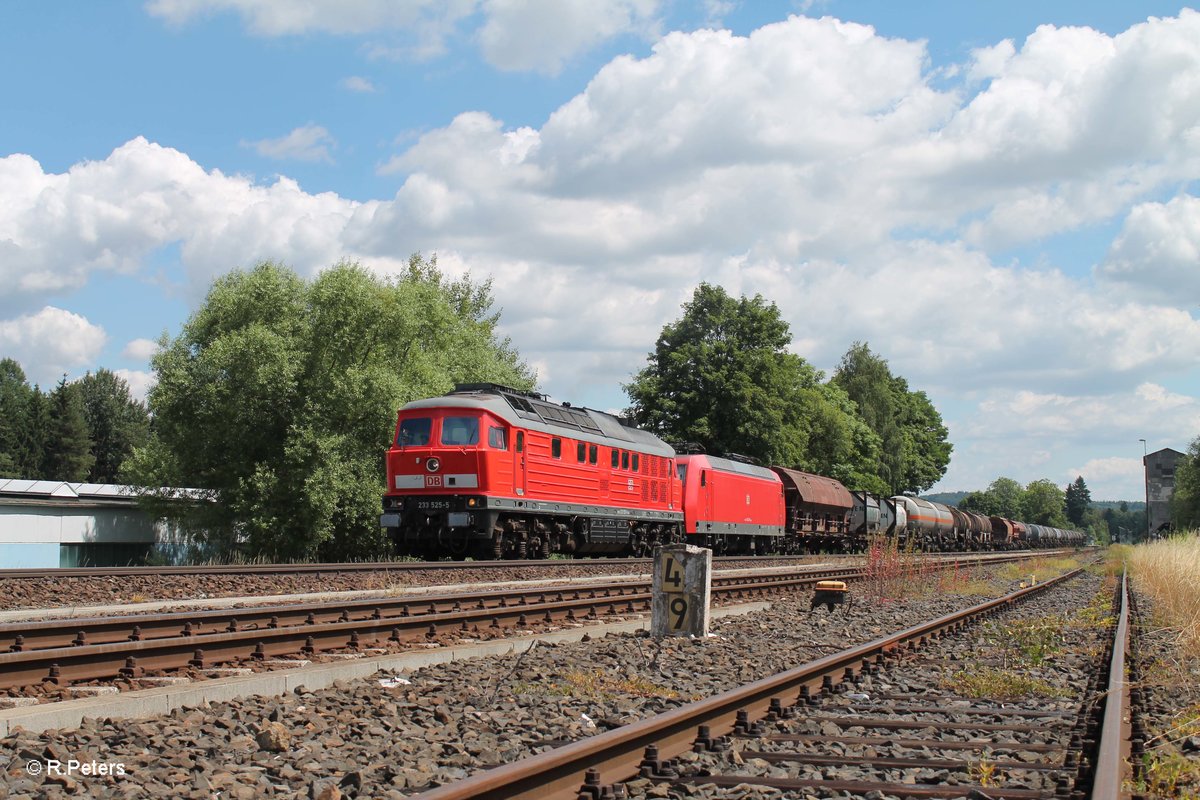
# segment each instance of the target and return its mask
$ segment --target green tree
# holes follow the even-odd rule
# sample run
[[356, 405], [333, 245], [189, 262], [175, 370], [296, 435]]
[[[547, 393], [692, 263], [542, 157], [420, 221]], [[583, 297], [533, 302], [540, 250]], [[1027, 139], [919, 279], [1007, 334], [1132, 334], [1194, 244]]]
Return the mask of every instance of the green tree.
[[43, 474], [48, 479], [66, 481], [86, 481], [94, 460], [91, 452], [92, 444], [89, 436], [82, 395], [77, 384], [67, 382], [64, 376], [51, 394], [49, 400], [49, 428], [45, 442]]
[[989, 516], [996, 515], [1004, 516], [998, 513], [996, 500], [990, 492], [985, 491], [974, 491], [969, 493], [959, 502], [958, 507], [963, 510], [971, 511]]
[[1064, 514], [1065, 494], [1056, 484], [1046, 478], [1032, 481], [1026, 488], [1022, 500], [1023, 522], [1066, 528], [1067, 524]]
[[173, 340], [164, 339], [152, 363], [158, 382], [148, 395], [156, 434], [126, 462], [125, 476], [142, 486], [198, 487], [220, 502], [161, 505], [215, 545], [236, 543], [251, 555], [278, 558], [367, 556], [382, 548], [378, 518], [386, 450], [400, 404], [448, 392], [456, 382], [489, 381], [531, 389], [534, 377], [507, 341], [496, 336], [489, 282], [476, 284], [468, 277], [446, 282], [433, 260], [414, 255], [402, 278], [386, 280], [355, 264], [341, 263], [307, 282], [285, 267], [265, 262], [249, 272], [235, 271], [215, 281], [204, 303]]
[[1091, 495], [1082, 476], [1077, 476], [1076, 480], [1067, 486], [1065, 493], [1065, 510], [1067, 519], [1077, 527], [1082, 527], [1087, 513], [1091, 504]]
[[37, 477], [40, 473], [41, 441], [32, 441], [31, 416], [35, 409], [33, 395], [41, 393], [27, 383], [25, 374], [19, 363], [10, 358], [4, 358], [0, 363], [0, 477], [23, 478]]
[[144, 404], [133, 399], [126, 381], [109, 370], [101, 368], [94, 374], [90, 372], [77, 382], [82, 397], [85, 416], [91, 441], [94, 463], [89, 476], [90, 481], [98, 483], [117, 483], [120, 466], [136, 447], [145, 444], [149, 434], [149, 417]]
[[1175, 488], [1171, 506], [1171, 516], [1173, 525], [1180, 530], [1200, 528], [1200, 436], [1191, 442], [1188, 450], [1178, 463], [1175, 473]]
[[987, 490], [993, 501], [996, 515], [1019, 521], [1023, 519], [1025, 490], [1017, 481], [1006, 477], [1000, 477], [993, 481], [989, 486]]
[[786, 351], [792, 337], [777, 307], [761, 297], [733, 299], [722, 288], [703, 283], [695, 290], [680, 319], [665, 326], [645, 367], [624, 388], [631, 400], [631, 415], [640, 426], [670, 441], [699, 443], [712, 453], [738, 452], [771, 464], [798, 465], [806, 460], [810, 432], [800, 424], [806, 400], [816, 397], [821, 375], [800, 357]]
[[900, 484], [903, 491], [916, 493], [927, 489], [941, 479], [949, 464], [952, 446], [948, 440], [948, 431], [935, 407], [923, 391], [909, 391], [907, 383], [903, 378], [894, 378], [893, 389], [896, 396], [902, 447], [900, 465]]
[[803, 390], [806, 396], [803, 404], [804, 416], [802, 422], [808, 433], [807, 453], [803, 461], [794, 466], [836, 479], [851, 489], [864, 490], [879, 494], [887, 494], [889, 486], [877, 473], [883, 447], [879, 437], [858, 415], [856, 406], [842, 388], [830, 382]]
[[865, 342], [855, 342], [844, 356], [831, 381], [843, 389], [856, 405], [862, 418], [880, 438], [882, 450], [879, 473], [887, 483], [892, 494], [908, 492], [917, 493], [929, 488], [943, 476], [949, 463], [952, 446], [947, 439], [948, 433], [940, 416], [924, 392], [912, 392], [904, 379], [893, 375], [886, 360], [873, 353]]

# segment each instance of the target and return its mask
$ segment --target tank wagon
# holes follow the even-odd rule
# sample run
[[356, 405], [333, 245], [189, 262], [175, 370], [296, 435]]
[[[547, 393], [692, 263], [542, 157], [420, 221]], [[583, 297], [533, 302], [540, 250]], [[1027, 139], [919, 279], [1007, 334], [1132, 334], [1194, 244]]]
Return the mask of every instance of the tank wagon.
[[659, 438], [602, 411], [551, 402], [542, 395], [491, 384], [463, 384], [447, 395], [408, 403], [399, 410], [392, 444], [386, 455], [387, 482], [380, 521], [401, 554], [432, 558], [546, 558], [552, 553], [588, 555], [647, 555], [663, 544], [686, 542], [730, 554], [824, 552], [862, 550], [871, 534], [886, 533], [923, 550], [948, 551], [1083, 545], [1083, 533], [976, 514], [911, 496], [882, 497], [848, 489], [835, 479], [778, 466], [763, 467], [741, 457], [679, 451]]

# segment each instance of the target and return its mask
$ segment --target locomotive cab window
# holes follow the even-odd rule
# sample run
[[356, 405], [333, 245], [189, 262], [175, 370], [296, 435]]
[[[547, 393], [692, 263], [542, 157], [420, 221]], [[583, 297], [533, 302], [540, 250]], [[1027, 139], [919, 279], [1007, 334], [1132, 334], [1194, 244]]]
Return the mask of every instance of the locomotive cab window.
[[677, 472], [679, 481], [682, 483], [686, 482], [687, 468], [686, 464], [681, 463], [677, 465]]
[[489, 446], [496, 449], [503, 450], [508, 450], [507, 437], [507, 430], [503, 428], [489, 427]]
[[479, 440], [479, 417], [447, 417], [442, 420], [441, 445], [457, 446], [476, 445]]
[[577, 461], [582, 463], [586, 461], [586, 447], [585, 443], [581, 442], [577, 444]]
[[516, 444], [515, 448], [516, 452], [523, 452], [524, 446], [524, 431], [518, 431], [516, 437]]
[[553, 438], [551, 443], [552, 457], [557, 458], [561, 458], [562, 444], [561, 439], [557, 438]]
[[424, 417], [406, 419], [401, 422], [396, 442], [399, 447], [428, 445], [430, 441], [432, 422], [431, 418]]

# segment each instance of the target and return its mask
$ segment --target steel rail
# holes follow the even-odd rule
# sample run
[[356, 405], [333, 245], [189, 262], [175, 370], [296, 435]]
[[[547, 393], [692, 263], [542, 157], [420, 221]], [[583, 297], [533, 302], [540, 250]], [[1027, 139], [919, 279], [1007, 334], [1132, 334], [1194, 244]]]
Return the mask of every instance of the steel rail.
[[1095, 800], [1113, 800], [1130, 795], [1125, 783], [1130, 776], [1129, 764], [1130, 746], [1130, 722], [1129, 685], [1125, 678], [1125, 661], [1130, 632], [1127, 575], [1123, 570], [1119, 592], [1120, 611], [1115, 631], [1101, 726], [1091, 796]]
[[[501, 592], [494, 588], [475, 592], [449, 592], [402, 596], [349, 599], [334, 598], [308, 603], [245, 606], [202, 611], [186, 610], [160, 613], [61, 619], [0, 624], [0, 652], [167, 638], [180, 635], [199, 636], [230, 631], [288, 627], [340, 621], [402, 617], [462, 610], [468, 606], [480, 610], [512, 604], [529, 605], [548, 602], [546, 597], [606, 599], [648, 591], [648, 579], [627, 579], [590, 584], [507, 588]], [[797, 565], [787, 571], [731, 575], [717, 572], [712, 579], [716, 588], [726, 590], [772, 582], [787, 582], [798, 576], [857, 579], [865, 575], [861, 567], [829, 567]]]
[[[383, 572], [397, 572], [477, 569], [490, 570], [524, 567], [543, 569], [562, 567], [651, 566], [653, 558], [595, 558], [579, 557], [566, 559], [493, 561], [375, 562], [343, 562], [243, 565], [196, 565], [157, 567], [145, 566], [109, 567], [64, 567], [37, 569], [0, 569], [0, 581], [9, 580], [159, 576], [283, 575], [313, 574], [324, 575], [376, 571]], [[765, 556], [728, 556], [714, 557], [714, 564], [751, 565], [764, 561], [809, 558], [833, 559], [863, 557], [862, 553], [843, 554], [784, 554]], [[1052, 556], [1075, 551], [1068, 549], [1052, 550], [942, 552], [925, 554], [930, 558], [949, 560], [966, 557], [1000, 558], [1017, 552], [1033, 556]]]
[[[253, 574], [266, 575], [316, 574], [321, 575], [375, 571], [396, 572], [478, 569], [490, 570], [526, 567], [545, 569], [566, 566], [650, 566], [653, 558], [594, 558], [581, 557], [564, 559], [539, 559], [492, 561], [423, 561], [340, 562], [275, 564], [91, 567], [64, 567], [37, 569], [0, 569], [0, 579], [87, 578], [152, 576], [208, 576]], [[717, 563], [741, 564], [760, 562], [765, 559], [844, 558], [862, 554], [796, 554], [768, 556], [724, 556], [713, 559]]]
[[574, 800], [582, 794], [581, 787], [586, 783], [588, 793], [600, 798], [602, 785], [626, 780], [640, 772], [652, 777], [661, 767], [661, 762], [737, 729], [739, 721], [743, 726], [783, 703], [782, 698], [800, 692], [800, 698], [832, 677], [853, 672], [872, 660], [878, 662], [907, 643], [940, 637], [943, 633], [956, 631], [975, 618], [995, 614], [1027, 597], [1067, 580], [1082, 572], [1078, 569], [1028, 588], [816, 660], [802, 666], [706, 699], [510, 764], [497, 767], [418, 795], [424, 800], [466, 800], [470, 798], [548, 800]]
[[[200, 669], [236, 661], [335, 650], [354, 650], [389, 641], [401, 642], [424, 641], [442, 634], [475, 632], [504, 627], [523, 627], [535, 622], [573, 621], [584, 618], [649, 611], [651, 595], [647, 582], [638, 591], [607, 599], [590, 597], [437, 612], [405, 616], [371, 617], [364, 619], [212, 633], [0, 653], [0, 689], [17, 688], [37, 684], [48, 679], [55, 683], [140, 675], [146, 671], [195, 667]], [[714, 596], [735, 599], [810, 586], [827, 577], [829, 571], [798, 574], [759, 576], [759, 580], [744, 580], [756, 576], [732, 576], [713, 588]], [[834, 571], [848, 578], [845, 568]], [[539, 595], [556, 594], [542, 590]]]

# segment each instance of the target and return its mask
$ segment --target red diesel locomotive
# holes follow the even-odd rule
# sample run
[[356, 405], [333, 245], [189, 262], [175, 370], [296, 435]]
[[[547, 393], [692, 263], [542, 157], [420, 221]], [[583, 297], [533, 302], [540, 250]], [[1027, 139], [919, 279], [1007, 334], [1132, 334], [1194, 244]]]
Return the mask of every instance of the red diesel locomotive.
[[399, 553], [428, 557], [543, 558], [552, 553], [647, 554], [657, 542], [678, 541], [683, 520], [680, 483], [675, 471], [674, 450], [652, 434], [624, 425], [608, 413], [547, 402], [542, 396], [488, 384], [459, 385], [452, 395], [409, 403], [399, 410], [394, 442], [387, 455], [387, 487], [381, 524], [390, 531]]

